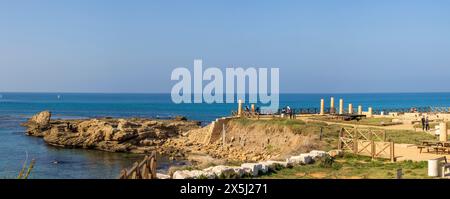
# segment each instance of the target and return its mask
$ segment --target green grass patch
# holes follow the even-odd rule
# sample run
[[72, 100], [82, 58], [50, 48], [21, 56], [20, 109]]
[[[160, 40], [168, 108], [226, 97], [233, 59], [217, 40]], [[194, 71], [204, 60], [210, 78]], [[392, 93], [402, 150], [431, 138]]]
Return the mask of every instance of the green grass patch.
[[416, 162], [410, 161], [405, 161], [392, 163], [383, 159], [377, 159], [373, 160], [369, 157], [350, 154], [345, 154], [343, 158], [338, 158], [332, 161], [330, 160], [318, 161], [315, 163], [310, 165], [296, 166], [292, 168], [287, 168], [275, 171], [267, 175], [261, 176], [258, 178], [281, 179], [354, 179], [362, 179], [366, 178], [371, 179], [392, 179], [396, 178], [397, 169], [401, 168], [403, 173], [403, 178], [429, 178], [427, 175], [427, 161]]
[[432, 135], [421, 131], [403, 130], [387, 130], [386, 133], [386, 140], [388, 140], [392, 141], [396, 143], [417, 144], [421, 144], [422, 141], [427, 140], [436, 140], [435, 136]]

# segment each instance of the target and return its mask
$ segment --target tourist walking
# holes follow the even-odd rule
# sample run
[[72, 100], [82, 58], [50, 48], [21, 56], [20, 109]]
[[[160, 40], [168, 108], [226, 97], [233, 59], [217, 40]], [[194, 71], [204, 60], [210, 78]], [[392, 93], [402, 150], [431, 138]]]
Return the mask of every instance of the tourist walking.
[[425, 123], [426, 131], [429, 131], [429, 128], [430, 130], [428, 115], [425, 120]]
[[425, 131], [425, 127], [426, 129], [425, 124], [425, 118], [424, 115], [421, 119], [422, 126], [422, 130]]

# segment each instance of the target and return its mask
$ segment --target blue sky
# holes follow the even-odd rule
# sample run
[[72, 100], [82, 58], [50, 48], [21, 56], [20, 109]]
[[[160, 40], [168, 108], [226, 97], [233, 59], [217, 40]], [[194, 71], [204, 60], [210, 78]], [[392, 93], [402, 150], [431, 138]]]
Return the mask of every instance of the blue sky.
[[11, 0], [0, 0], [0, 92], [14, 91], [27, 92], [168, 92], [176, 82], [170, 81], [171, 71], [177, 67], [192, 67], [194, 58], [203, 58], [204, 67], [280, 67], [280, 88], [282, 92], [318, 93], [333, 92], [430, 92], [449, 91], [450, 67], [450, 1], [380, 1], [319, 1], [156, 1], [130, 1], [70, 0], [60, 1], [37, 0], [33, 1]]

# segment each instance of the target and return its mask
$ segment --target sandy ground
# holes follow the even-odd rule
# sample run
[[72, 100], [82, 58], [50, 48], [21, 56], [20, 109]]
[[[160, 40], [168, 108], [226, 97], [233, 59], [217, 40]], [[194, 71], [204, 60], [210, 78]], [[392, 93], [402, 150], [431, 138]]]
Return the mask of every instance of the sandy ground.
[[432, 151], [428, 152], [425, 151], [427, 150], [423, 150], [422, 153], [419, 153], [419, 149], [414, 145], [410, 144], [395, 144], [395, 156], [397, 157], [397, 161], [411, 160], [416, 161], [425, 161], [436, 158], [446, 156], [449, 161], [450, 155], [448, 154], [437, 154]]

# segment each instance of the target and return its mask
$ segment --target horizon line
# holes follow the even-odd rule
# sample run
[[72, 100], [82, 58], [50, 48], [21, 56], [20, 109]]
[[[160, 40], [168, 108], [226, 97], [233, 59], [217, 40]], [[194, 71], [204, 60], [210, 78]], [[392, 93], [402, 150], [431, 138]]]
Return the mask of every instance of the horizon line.
[[[168, 92], [88, 92], [76, 92], [66, 91], [62, 92], [54, 91], [31, 91], [33, 92], [25, 91], [7, 91], [1, 92], [0, 90], [0, 94], [6, 94], [11, 93], [18, 94], [22, 93], [23, 94], [170, 94], [172, 93]], [[431, 94], [436, 93], [450, 93], [450, 91], [392, 91], [382, 92], [376, 91], [378, 92], [281, 92], [277, 94], [420, 94], [427, 93]], [[231, 94], [229, 93], [221, 93], [224, 95]], [[245, 95], [249, 95], [251, 93], [245, 93]], [[239, 93], [237, 93], [230, 93], [235, 95]], [[191, 93], [194, 94], [196, 93]]]

